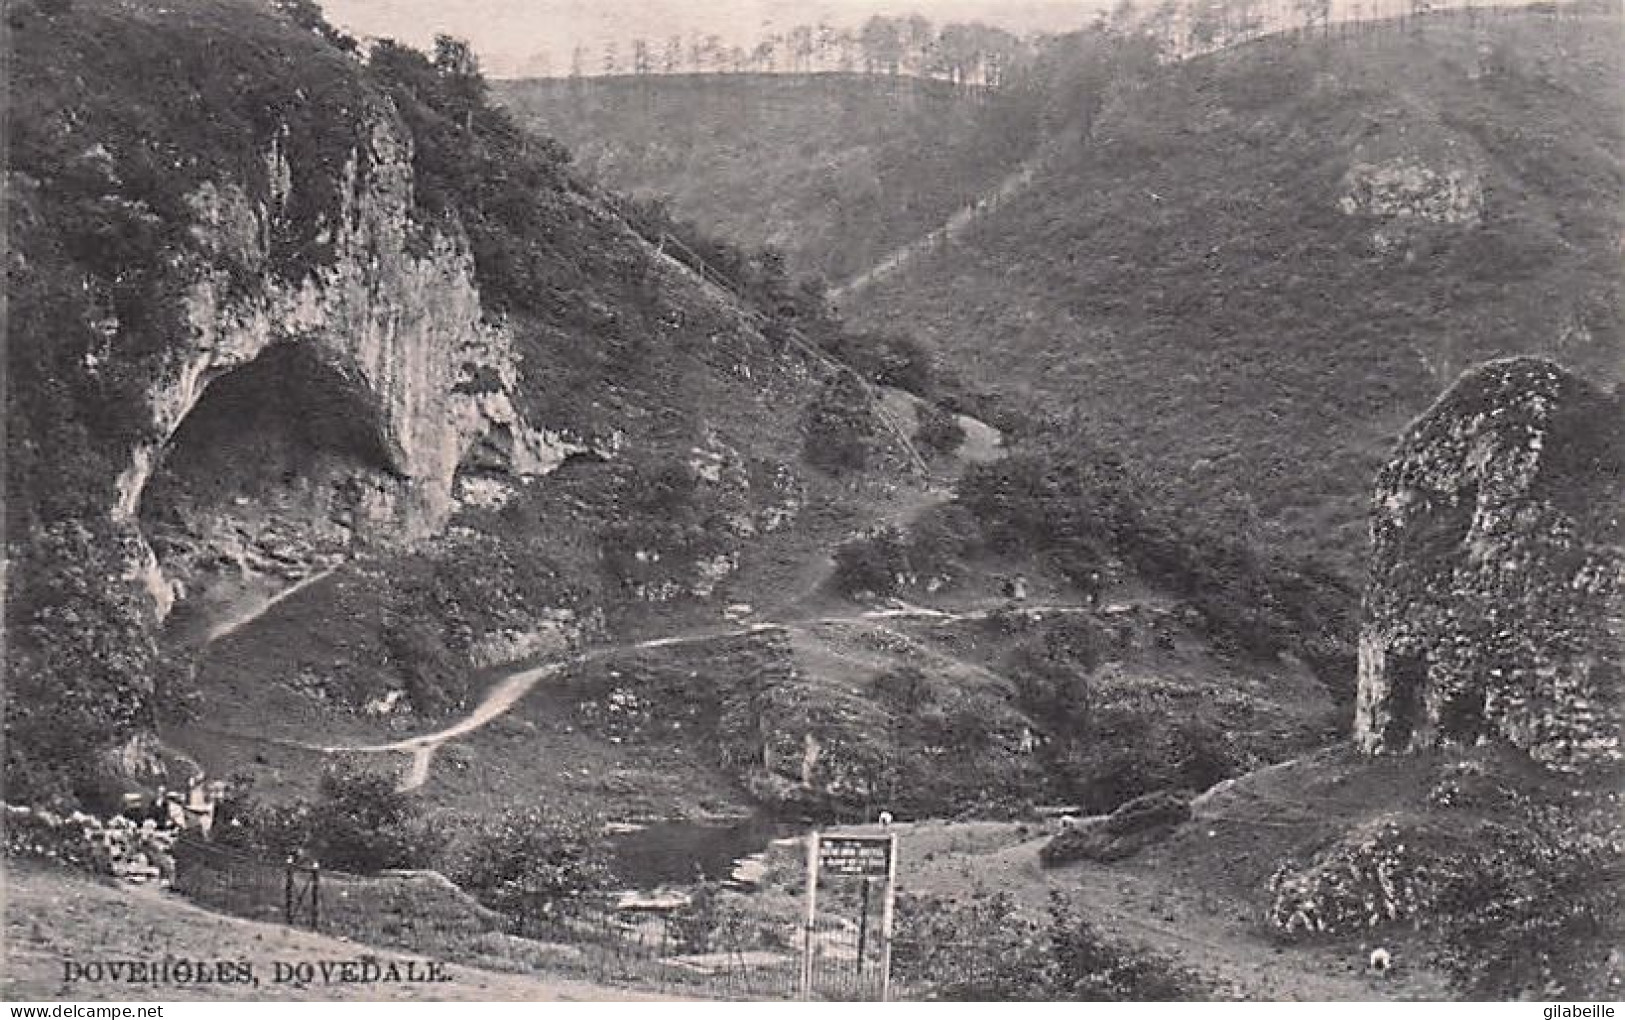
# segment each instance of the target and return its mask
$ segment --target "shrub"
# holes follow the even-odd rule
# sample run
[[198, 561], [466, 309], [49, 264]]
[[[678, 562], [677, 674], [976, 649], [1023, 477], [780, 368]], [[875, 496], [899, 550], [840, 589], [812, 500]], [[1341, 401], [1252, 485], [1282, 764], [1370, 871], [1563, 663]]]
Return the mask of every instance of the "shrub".
[[871, 382], [904, 390], [926, 398], [932, 393], [935, 373], [932, 358], [923, 344], [910, 337], [891, 334], [852, 332], [842, 330], [837, 327], [823, 345], [827, 351]]
[[1463, 995], [1476, 999], [1551, 998], [1583, 999], [1616, 996], [1625, 973], [1616, 949], [1625, 937], [1625, 857], [1618, 844], [1617, 807], [1609, 807], [1603, 832], [1567, 821], [1559, 826], [1535, 825], [1531, 831], [1504, 830], [1495, 837], [1478, 842], [1467, 866], [1451, 870], [1437, 891], [1436, 908], [1446, 941], [1441, 961]]
[[894, 946], [893, 962], [899, 979], [921, 988], [931, 999], [963, 1001], [1107, 1001], [1182, 1000], [1206, 997], [1212, 990], [1195, 974], [1156, 953], [1108, 939], [1090, 923], [1079, 918], [1070, 902], [1059, 892], [1053, 893], [1046, 923], [1038, 922], [1021, 912], [1007, 894], [979, 895], [963, 904], [936, 897], [905, 896], [899, 899], [898, 915], [903, 933]]
[[461, 706], [466, 696], [466, 670], [448, 650], [439, 635], [426, 628], [421, 619], [390, 618], [386, 623], [381, 634], [385, 648], [396, 671], [403, 679], [407, 696], [415, 712], [428, 716], [439, 715]]
[[325, 867], [367, 875], [381, 870], [428, 867], [437, 857], [444, 840], [421, 820], [419, 802], [410, 794], [398, 791], [394, 779], [383, 774], [337, 768], [323, 774], [317, 799], [270, 804], [254, 802], [246, 793], [239, 793], [221, 816], [235, 819], [215, 828], [218, 841], [279, 859], [290, 856], [317, 861]]
[[563, 814], [536, 809], [510, 810], [480, 826], [453, 875], [456, 881], [488, 906], [512, 916], [535, 916], [550, 912], [587, 893], [602, 889], [610, 882], [609, 851], [602, 837], [603, 826], [599, 819], [577, 814]]
[[1110, 816], [1064, 830], [1049, 841], [1040, 851], [1040, 860], [1047, 868], [1079, 860], [1111, 861], [1127, 857], [1164, 838], [1190, 817], [1190, 798], [1182, 793], [1160, 791], [1133, 799], [1120, 806]]
[[734, 897], [726, 895], [716, 882], [703, 882], [692, 894], [689, 903], [670, 915], [670, 933], [678, 952], [696, 954], [739, 950], [758, 941], [761, 934]]
[[933, 702], [935, 695], [931, 681], [920, 667], [904, 665], [877, 675], [871, 683], [874, 694], [879, 701], [894, 712], [912, 713]]
[[1204, 789], [1239, 772], [1247, 763], [1231, 748], [1223, 731], [1198, 716], [1169, 721], [1163, 713], [1117, 704], [1097, 705], [1082, 739], [1070, 748], [1060, 749], [1065, 756], [1055, 764], [1070, 794], [1089, 811], [1104, 813], [1145, 794], [1172, 789]]
[[832, 474], [848, 471], [861, 471], [867, 465], [871, 441], [876, 433], [877, 425], [868, 394], [858, 380], [844, 371], [826, 384], [808, 406], [803, 417], [803, 457], [810, 465]]
[[1107, 640], [1098, 625], [1083, 616], [1053, 617], [1038, 624], [1037, 634], [1017, 647], [1007, 670], [1014, 679], [1019, 704], [1030, 717], [1041, 720], [1052, 737], [1063, 747], [1086, 734], [1090, 717], [1091, 696], [1089, 678], [1102, 659]]
[[1191, 818], [1190, 797], [1186, 794], [1170, 791], [1158, 791], [1132, 800], [1120, 806], [1107, 819], [1103, 827], [1114, 835], [1127, 835], [1161, 827], [1179, 824]]
[[5, 722], [8, 796], [15, 801], [66, 806], [94, 801], [104, 786], [99, 754], [136, 728], [152, 724], [159, 702], [182, 708], [190, 696], [189, 675], [177, 660], [162, 653], [147, 631], [150, 615], [132, 586], [118, 580], [135, 556], [127, 535], [94, 521], [59, 521], [37, 530], [16, 571], [7, 607], [7, 710]]
[[1090, 688], [1088, 674], [1081, 669], [1047, 660], [1036, 660], [1009, 671], [1014, 681], [1018, 702], [1025, 713], [1031, 718], [1039, 720], [1053, 739], [1065, 743], [1082, 738], [1086, 734], [1090, 713]]
[[917, 572], [924, 574], [945, 574], [959, 569], [961, 558], [975, 551], [976, 524], [961, 506], [950, 503], [920, 517], [909, 530], [911, 556]]
[[434, 857], [439, 841], [419, 820], [419, 802], [410, 794], [397, 791], [395, 779], [385, 774], [334, 769], [322, 776], [320, 796], [310, 813], [312, 847], [319, 860], [331, 867], [365, 874], [389, 868], [425, 867]]
[[1220, 520], [1176, 516], [1111, 454], [1074, 435], [1065, 440], [1035, 441], [998, 463], [973, 466], [961, 480], [956, 500], [973, 514], [986, 541], [996, 549], [1043, 553], [1075, 582], [1084, 582], [1099, 563], [1112, 555], [1130, 564], [1141, 576], [1197, 607], [1215, 637], [1261, 657], [1290, 649], [1321, 670], [1329, 690], [1346, 696], [1349, 686], [1345, 670], [1350, 659], [1359, 598], [1351, 586], [1315, 559], [1292, 559], [1241, 540]]
[[885, 596], [895, 592], [910, 572], [908, 549], [902, 535], [897, 529], [887, 527], [846, 542], [836, 549], [833, 581], [838, 591], [849, 596], [864, 592]]
[[1212, 991], [1198, 975], [1155, 953], [1108, 939], [1087, 921], [1077, 917], [1071, 904], [1058, 897], [1052, 899], [1049, 940], [1054, 961], [1048, 983], [1057, 994], [1049, 997], [1086, 1001], [1174, 1001], [1207, 998]]
[[1416, 834], [1402, 832], [1396, 823], [1389, 821], [1352, 833], [1305, 865], [1289, 860], [1283, 863], [1268, 880], [1271, 899], [1268, 915], [1271, 924], [1286, 933], [1345, 934], [1396, 922], [1418, 922], [1431, 910], [1438, 891], [1437, 875]]
[[674, 458], [625, 464], [614, 470], [610, 504], [616, 510], [599, 530], [598, 539], [605, 571], [617, 583], [627, 588], [653, 590], [669, 584], [682, 588], [694, 584], [699, 563], [728, 552], [730, 531], [723, 518], [737, 506], [738, 494], [723, 486], [702, 486], [700, 476], [686, 460]]
[[928, 452], [940, 455], [951, 454], [963, 444], [966, 438], [965, 430], [954, 414], [934, 404], [927, 404], [920, 407], [918, 427], [914, 438], [917, 443]]

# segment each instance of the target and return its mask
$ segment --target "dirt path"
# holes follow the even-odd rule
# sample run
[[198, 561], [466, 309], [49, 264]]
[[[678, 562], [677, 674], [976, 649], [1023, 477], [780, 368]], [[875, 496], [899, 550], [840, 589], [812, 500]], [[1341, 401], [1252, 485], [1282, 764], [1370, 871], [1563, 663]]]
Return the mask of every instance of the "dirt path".
[[1054, 154], [1076, 145], [1081, 137], [1080, 128], [1070, 127], [994, 185], [929, 233], [890, 253], [873, 266], [828, 293], [829, 300], [838, 307], [854, 296], [880, 280], [897, 272], [944, 243], [956, 239], [1004, 204], [1026, 191], [1032, 184], [1039, 170], [1049, 163]]
[[443, 745], [480, 728], [505, 714], [517, 704], [542, 680], [557, 675], [569, 667], [628, 652], [689, 644], [778, 629], [778, 624], [758, 623], [741, 628], [703, 631], [599, 648], [561, 661], [537, 666], [508, 675], [495, 684], [468, 715], [449, 727], [431, 733], [387, 743], [364, 745], [303, 745], [306, 749], [328, 754], [348, 753], [373, 754], [406, 752], [413, 757], [399, 787], [402, 792], [418, 789], [427, 781], [436, 751]]
[[[463, 718], [442, 730], [385, 743], [367, 744], [297, 745], [304, 749], [327, 754], [410, 754], [411, 760], [398, 788], [404, 792], [421, 788], [430, 776], [435, 755], [441, 746], [477, 730], [506, 714], [539, 683], [573, 666], [631, 652], [678, 646], [795, 627], [877, 622], [900, 619], [927, 619], [945, 623], [986, 619], [1010, 603], [1002, 600], [986, 606], [955, 613], [904, 603], [848, 615], [801, 618], [784, 623], [760, 622], [732, 629], [709, 629], [626, 644], [606, 646], [556, 662], [536, 666], [507, 675], [492, 686], [478, 704]], [[1063, 615], [1096, 612], [1092, 607], [1069, 604], [1022, 605], [1028, 613]]]
[[217, 624], [206, 633], [204, 640], [205, 646], [223, 639], [259, 619], [278, 604], [332, 575], [342, 565], [342, 561], [327, 567], [283, 589], [248, 611], [234, 618]]

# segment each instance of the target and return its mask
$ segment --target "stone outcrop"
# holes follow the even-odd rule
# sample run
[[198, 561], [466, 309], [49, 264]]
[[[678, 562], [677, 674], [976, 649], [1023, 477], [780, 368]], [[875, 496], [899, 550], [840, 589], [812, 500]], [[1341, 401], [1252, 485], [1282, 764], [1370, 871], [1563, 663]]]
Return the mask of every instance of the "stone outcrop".
[[1346, 175], [1339, 206], [1346, 214], [1393, 220], [1411, 220], [1428, 223], [1460, 225], [1477, 223], [1481, 217], [1484, 199], [1482, 181], [1476, 170], [1463, 166], [1435, 169], [1413, 159], [1398, 158], [1378, 163], [1358, 163]]
[[1191, 798], [1178, 792], [1165, 790], [1143, 795], [1121, 805], [1110, 814], [1070, 822], [1063, 818], [1063, 828], [1039, 852], [1040, 861], [1044, 867], [1054, 867], [1081, 860], [1108, 862], [1124, 859], [1164, 840], [1191, 818]]
[[1620, 523], [1625, 494], [1625, 429], [1620, 400], [1543, 358], [1517, 358], [1493, 362], [1466, 374], [1409, 428], [1377, 480], [1371, 529], [1373, 547], [1360, 641], [1356, 744], [1369, 753], [1394, 753], [1487, 740], [1513, 744], [1553, 770], [1572, 771], [1621, 761], [1622, 671], [1625, 660], [1625, 534]]

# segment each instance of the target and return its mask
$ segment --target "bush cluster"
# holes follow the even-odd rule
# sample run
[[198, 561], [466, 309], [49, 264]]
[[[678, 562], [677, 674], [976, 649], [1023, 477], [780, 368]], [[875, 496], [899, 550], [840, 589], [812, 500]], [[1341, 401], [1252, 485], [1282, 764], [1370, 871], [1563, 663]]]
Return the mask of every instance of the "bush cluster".
[[950, 411], [935, 404], [927, 404], [921, 406], [915, 440], [920, 447], [932, 454], [945, 455], [953, 453], [965, 442], [966, 432], [955, 415]]
[[826, 383], [804, 410], [802, 424], [803, 443], [802, 458], [812, 466], [834, 475], [861, 471], [867, 467], [874, 439], [878, 431], [878, 420], [866, 391], [859, 381], [848, 372], [840, 372]]
[[835, 567], [832, 580], [837, 590], [849, 596], [865, 593], [882, 596], [894, 594], [904, 586], [912, 575], [908, 544], [902, 532], [895, 528], [884, 527], [842, 543], [834, 552]]
[[572, 900], [607, 887], [611, 878], [608, 848], [603, 839], [603, 822], [591, 816], [535, 809], [511, 809], [473, 828], [466, 849], [452, 869], [452, 879], [486, 905], [513, 918], [532, 917], [567, 909]]
[[62, 815], [46, 810], [6, 804], [4, 808], [4, 849], [7, 856], [36, 858], [95, 874], [139, 881], [172, 877], [174, 868], [173, 851], [177, 833], [174, 828], [160, 828], [150, 820], [139, 824], [119, 815], [106, 820], [77, 811]]
[[372, 874], [382, 870], [429, 867], [437, 858], [447, 835], [421, 818], [421, 805], [413, 795], [398, 791], [391, 776], [336, 767], [323, 775], [316, 798], [277, 803], [257, 802], [243, 784], [233, 791], [216, 824], [215, 837], [218, 842], [280, 860], [291, 856], [333, 869], [360, 874]]
[[102, 750], [155, 718], [160, 704], [182, 717], [191, 701], [190, 671], [158, 647], [148, 631], [151, 620], [137, 593], [119, 580], [133, 554], [130, 536], [103, 520], [60, 520], [35, 531], [32, 544], [18, 548], [6, 606], [8, 646], [6, 652], [7, 708], [5, 726], [7, 796], [15, 801], [46, 805], [95, 807], [106, 797]]
[[1047, 920], [1041, 923], [1021, 912], [1007, 894], [979, 895], [964, 904], [937, 897], [903, 896], [897, 907], [909, 937], [898, 941], [892, 958], [899, 981], [918, 987], [928, 999], [962, 1001], [1168, 1001], [1206, 998], [1213, 991], [1199, 976], [1153, 952], [1110, 939], [1078, 915], [1072, 903], [1058, 892], [1052, 894]]
[[1335, 672], [1350, 663], [1359, 600], [1351, 586], [1315, 561], [1290, 558], [1249, 545], [1220, 522], [1172, 518], [1118, 459], [1074, 437], [1030, 441], [1003, 462], [970, 468], [961, 482], [956, 500], [972, 512], [986, 541], [996, 549], [1043, 554], [1080, 586], [1109, 557], [1129, 563], [1141, 576], [1190, 602], [1201, 614], [1213, 637], [1259, 657], [1292, 650], [1326, 672], [1319, 674], [1334, 694], [1352, 695], [1353, 675]]
[[947, 513], [929, 515], [919, 521], [907, 532], [888, 526], [873, 529], [843, 542], [834, 553], [835, 568], [832, 578], [835, 590], [849, 597], [864, 593], [881, 596], [892, 595], [907, 587], [924, 584], [936, 591], [936, 586], [951, 583], [964, 573], [964, 558], [975, 549], [961, 515], [950, 506]]

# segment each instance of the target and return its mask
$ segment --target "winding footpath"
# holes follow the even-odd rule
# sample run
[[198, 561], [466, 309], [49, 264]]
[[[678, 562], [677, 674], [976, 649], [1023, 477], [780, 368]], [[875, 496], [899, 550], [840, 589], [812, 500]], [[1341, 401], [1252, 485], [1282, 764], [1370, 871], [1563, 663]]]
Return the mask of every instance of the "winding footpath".
[[540, 681], [557, 675], [570, 667], [628, 652], [690, 644], [784, 628], [771, 623], [758, 623], [746, 627], [728, 630], [710, 630], [599, 648], [567, 659], [530, 668], [508, 675], [494, 685], [469, 714], [456, 723], [441, 730], [388, 743], [365, 745], [300, 745], [306, 749], [328, 754], [349, 753], [373, 754], [388, 753], [409, 753], [413, 759], [398, 788], [403, 792], [417, 789], [427, 781], [436, 751], [444, 744], [479, 729], [505, 714], [523, 699]]
[[208, 646], [242, 629], [260, 618], [278, 604], [332, 575], [343, 562], [340, 561], [304, 578], [273, 595], [252, 609], [236, 617], [217, 624], [206, 633], [203, 644]]
[[[412, 759], [397, 788], [404, 793], [422, 787], [430, 776], [436, 752], [446, 744], [483, 727], [511, 711], [539, 682], [556, 676], [571, 667], [626, 653], [692, 644], [773, 631], [786, 631], [799, 628], [921, 618], [944, 624], [989, 619], [1007, 603], [957, 614], [904, 603], [853, 615], [820, 617], [789, 624], [762, 622], [731, 629], [713, 629], [593, 649], [570, 658], [521, 670], [499, 679], [472, 710], [456, 723], [437, 731], [386, 743], [372, 744], [296, 745], [303, 749], [328, 754], [409, 754]], [[1069, 604], [1023, 605], [1024, 612], [1035, 614], [1068, 615], [1096, 612], [1093, 607]]]

